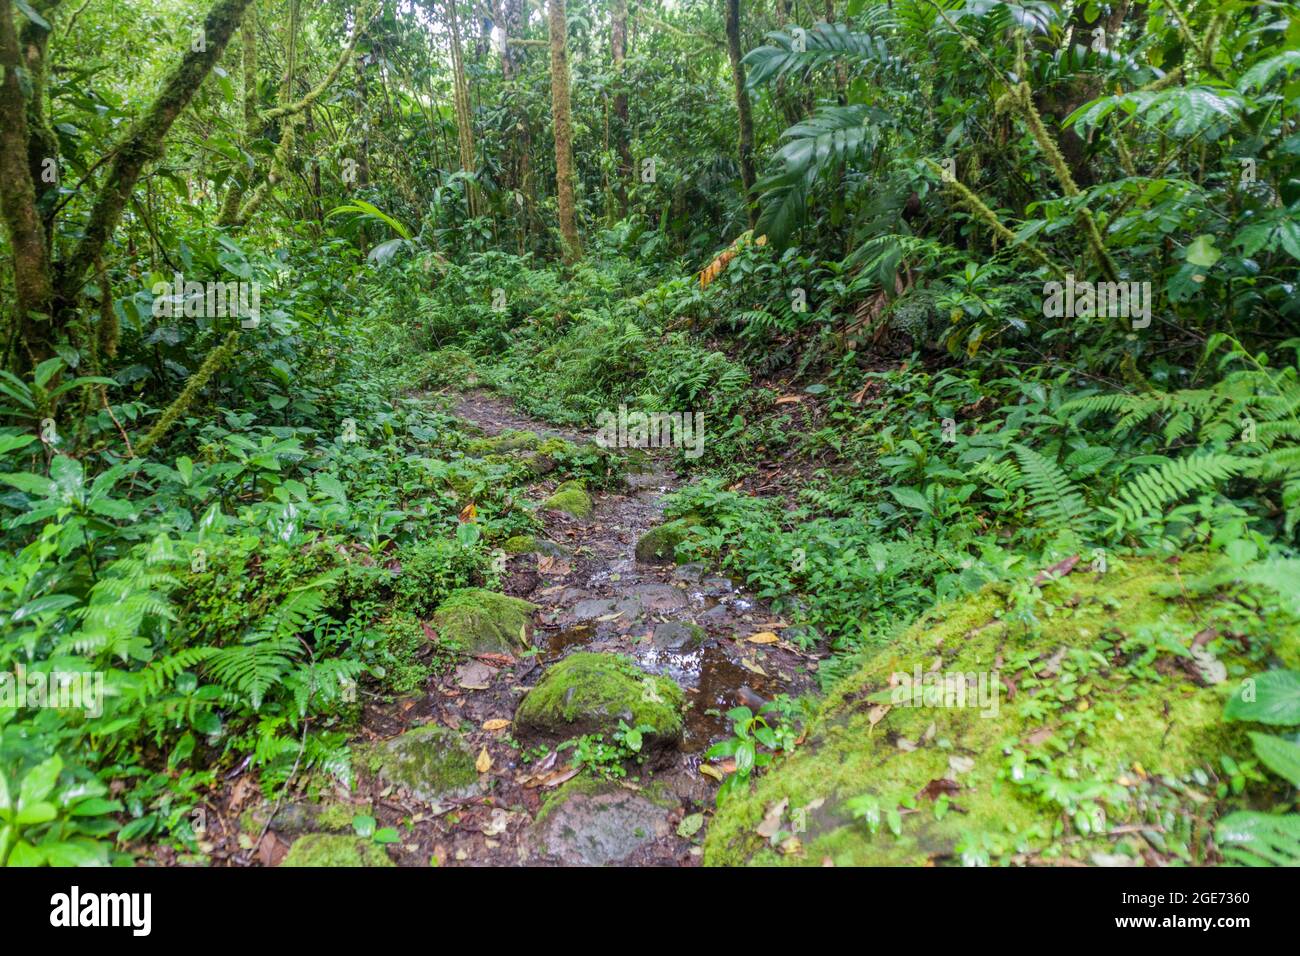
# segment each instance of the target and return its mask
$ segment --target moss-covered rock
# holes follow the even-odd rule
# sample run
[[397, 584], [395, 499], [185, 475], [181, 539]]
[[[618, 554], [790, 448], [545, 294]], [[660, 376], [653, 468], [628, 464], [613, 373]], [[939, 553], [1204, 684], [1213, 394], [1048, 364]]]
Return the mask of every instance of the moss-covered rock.
[[[369, 812], [368, 808], [335, 802], [320, 804], [302, 801], [284, 804], [277, 810], [269, 828], [281, 834], [293, 835], [309, 832], [349, 832], [355, 815]], [[241, 831], [256, 836], [265, 827], [272, 808], [270, 804], [257, 804], [246, 809], [239, 817]]]
[[648, 563], [671, 561], [675, 559], [675, 547], [688, 537], [688, 529], [695, 520], [692, 515], [666, 522], [644, 533], [638, 540], [635, 547], [635, 555], [637, 560]]
[[592, 733], [612, 734], [621, 719], [631, 727], [649, 726], [642, 745], [653, 750], [673, 744], [681, 736], [684, 693], [672, 679], [646, 674], [627, 658], [616, 655], [595, 653], [575, 653], [549, 668], [541, 680], [521, 701], [515, 715], [514, 727], [517, 736], [557, 741]]
[[[1139, 857], [1146, 844], [1131, 830], [1110, 838], [1112, 828], [1146, 819], [1139, 807], [1175, 807], [1168, 819], [1205, 819], [1204, 769], [1217, 774], [1220, 755], [1250, 756], [1241, 729], [1222, 720], [1224, 696], [1233, 679], [1215, 685], [1185, 652], [1205, 626], [1164, 563], [1137, 559], [1104, 575], [1080, 572], [1046, 586], [1029, 619], [1003, 588], [989, 587], [967, 599], [933, 609], [896, 641], [874, 654], [824, 701], [801, 749], [723, 805], [707, 832], [704, 863], [894, 865], [1022, 859]], [[799, 819], [805, 831], [775, 846], [756, 831], [765, 818], [782, 821], [787, 838]], [[1218, 658], [1231, 676], [1248, 669], [1227, 645]], [[1182, 575], [1194, 574], [1196, 561], [1183, 559]]]
[[532, 535], [516, 535], [507, 539], [502, 545], [503, 551], [508, 554], [523, 554], [530, 553], [535, 550], [535, 537]]
[[535, 432], [527, 431], [506, 430], [497, 435], [473, 440], [465, 446], [467, 455], [480, 458], [490, 455], [499, 455], [521, 450], [536, 450], [543, 441]]
[[361, 756], [364, 766], [387, 784], [403, 788], [420, 800], [433, 804], [445, 799], [461, 798], [474, 795], [479, 791], [479, 779], [473, 750], [460, 733], [444, 726], [429, 724], [408, 731], [395, 738], [365, 747]]
[[552, 495], [543, 502], [543, 508], [565, 512], [577, 518], [585, 518], [591, 515], [593, 508], [592, 500], [586, 491], [584, 484], [577, 480], [570, 480], [560, 484]]
[[280, 865], [284, 867], [391, 867], [395, 865], [381, 847], [367, 840], [352, 836], [314, 833], [302, 836], [295, 840]]
[[660, 786], [632, 791], [616, 783], [583, 775], [566, 783], [547, 799], [535, 819], [530, 835], [538, 852], [547, 858], [566, 865], [602, 866], [625, 862], [642, 846], [670, 835], [668, 815], [678, 801], [663, 796]]
[[467, 588], [454, 591], [437, 607], [432, 620], [441, 640], [451, 642], [466, 653], [514, 653], [529, 646], [528, 636], [531, 625], [531, 616], [538, 606], [527, 601], [479, 588]]
[[530, 535], [517, 535], [508, 539], [503, 543], [502, 548], [507, 554], [516, 554], [537, 553], [557, 558], [563, 558], [572, 556], [573, 551], [556, 542]]

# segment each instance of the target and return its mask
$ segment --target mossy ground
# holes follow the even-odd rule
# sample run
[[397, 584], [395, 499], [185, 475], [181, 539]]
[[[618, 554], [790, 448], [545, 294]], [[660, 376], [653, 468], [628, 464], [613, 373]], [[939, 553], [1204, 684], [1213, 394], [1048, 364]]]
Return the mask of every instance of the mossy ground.
[[[1006, 588], [993, 588], [929, 612], [894, 643], [878, 651], [825, 699], [801, 749], [719, 809], [705, 842], [705, 864], [914, 865], [936, 862], [1097, 861], [1095, 855], [1138, 857], [1149, 848], [1138, 823], [1162, 851], [1191, 863], [1214, 806], [1206, 790], [1223, 754], [1249, 759], [1243, 732], [1222, 720], [1223, 699], [1247, 668], [1232, 641], [1215, 648], [1230, 677], [1211, 685], [1173, 647], [1188, 648], [1204, 627], [1203, 610], [1182, 598], [1171, 566], [1152, 560], [1135, 560], [1102, 576], [1082, 571], [1046, 586], [1031, 618], [1011, 612]], [[913, 705], [909, 681], [918, 666], [922, 672], [995, 674], [996, 707]], [[755, 832], [765, 815], [782, 800], [788, 800], [784, 828], [793, 839], [774, 845]], [[1184, 561], [1180, 574], [1195, 573], [1195, 562]]]
[[592, 501], [581, 481], [571, 480], [560, 484], [552, 495], [543, 502], [543, 508], [564, 512], [578, 518], [585, 518], [591, 515], [593, 508]]
[[506, 540], [502, 545], [504, 552], [510, 555], [531, 553], [535, 548], [536, 538], [532, 535], [515, 535]]
[[383, 848], [369, 841], [354, 836], [313, 833], [299, 837], [292, 845], [280, 866], [288, 867], [391, 867], [395, 865], [389, 858]]
[[465, 451], [469, 457], [481, 460], [484, 464], [504, 466], [510, 470], [517, 479], [537, 478], [551, 473], [557, 466], [557, 459], [572, 457], [578, 448], [567, 440], [557, 437], [544, 438], [531, 431], [506, 431], [496, 436], [472, 440], [466, 446]]
[[483, 457], [489, 455], [497, 455], [522, 450], [536, 450], [543, 440], [533, 431], [524, 431], [506, 430], [497, 435], [473, 440], [466, 445], [466, 453], [474, 457]]
[[668, 678], [648, 675], [626, 658], [611, 654], [575, 653], [549, 668], [539, 683], [522, 700], [515, 714], [516, 733], [562, 739], [589, 733], [611, 733], [622, 719], [631, 727], [648, 726], [653, 730], [645, 736], [647, 747], [677, 740], [681, 732], [684, 694], [679, 686]]
[[532, 614], [538, 606], [527, 601], [479, 588], [466, 588], [453, 591], [434, 613], [432, 620], [441, 640], [448, 642], [468, 653], [515, 653], [528, 646], [528, 630]]

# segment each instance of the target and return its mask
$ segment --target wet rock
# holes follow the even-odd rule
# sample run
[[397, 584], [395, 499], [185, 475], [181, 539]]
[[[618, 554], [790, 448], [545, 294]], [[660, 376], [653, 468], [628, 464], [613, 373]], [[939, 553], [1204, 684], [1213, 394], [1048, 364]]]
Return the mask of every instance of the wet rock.
[[369, 841], [355, 836], [324, 834], [307, 834], [296, 839], [280, 865], [284, 867], [391, 867], [395, 865], [389, 858], [382, 847]]
[[550, 797], [534, 824], [533, 837], [540, 853], [565, 865], [600, 866], [623, 863], [640, 847], [669, 835], [668, 814], [674, 803], [610, 783], [589, 781], [579, 778], [566, 784]]
[[537, 553], [557, 559], [572, 557], [573, 551], [566, 547], [548, 539], [536, 539], [534, 543], [534, 549]]
[[656, 625], [652, 640], [655, 646], [664, 650], [678, 650], [699, 645], [706, 637], [705, 632], [696, 625], [674, 621], [669, 621]]
[[708, 570], [707, 565], [701, 562], [692, 562], [677, 567], [671, 575], [674, 579], [690, 583], [698, 583], [703, 580]]
[[436, 724], [429, 724], [408, 731], [396, 738], [369, 746], [361, 754], [362, 763], [384, 783], [403, 788], [418, 799], [431, 804], [450, 799], [461, 799], [478, 794], [480, 787], [474, 752], [459, 732]]
[[434, 613], [432, 620], [441, 640], [451, 642], [467, 653], [515, 653], [528, 647], [531, 616], [538, 606], [527, 601], [479, 588], [454, 590]]
[[594, 733], [612, 734], [621, 719], [630, 727], [649, 727], [644, 736], [644, 748], [661, 749], [675, 743], [682, 732], [682, 713], [685, 697], [680, 687], [669, 678], [648, 675], [627, 658], [620, 655], [582, 652], [573, 654], [548, 669], [540, 681], [520, 702], [513, 722], [518, 737], [539, 737], [557, 741]]
[[542, 507], [548, 509], [564, 512], [578, 518], [586, 518], [591, 515], [593, 508], [592, 501], [581, 481], [575, 480], [568, 480], [558, 486], [553, 494], [543, 502]]
[[731, 613], [725, 605], [718, 604], [698, 614], [698, 619], [709, 624], [722, 625], [728, 622], [732, 619]]
[[507, 554], [517, 554], [536, 553], [555, 558], [565, 558], [573, 556], [572, 550], [551, 540], [530, 535], [517, 535], [508, 539], [503, 543], [502, 548]]
[[579, 601], [574, 605], [573, 614], [576, 621], [590, 621], [606, 617], [613, 614], [622, 613], [627, 619], [633, 619], [641, 613], [642, 607], [639, 601], [632, 597], [618, 599], [609, 599], [591, 598]]
[[634, 586], [630, 590], [629, 597], [636, 600], [644, 610], [652, 612], [663, 612], [684, 609], [688, 604], [687, 596], [683, 590], [667, 584], [652, 583]]

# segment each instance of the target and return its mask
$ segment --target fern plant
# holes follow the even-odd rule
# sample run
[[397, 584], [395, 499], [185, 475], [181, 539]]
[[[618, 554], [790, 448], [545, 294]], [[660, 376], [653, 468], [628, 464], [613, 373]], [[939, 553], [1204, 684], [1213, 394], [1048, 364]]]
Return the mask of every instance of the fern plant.
[[1085, 531], [1089, 523], [1087, 519], [1089, 509], [1083, 495], [1055, 461], [1022, 444], [1015, 444], [1012, 448], [1019, 466], [1017, 486], [1025, 490], [1028, 502], [1037, 517], [1046, 523], [1047, 530], [1054, 532], [1067, 530], [1077, 533]]

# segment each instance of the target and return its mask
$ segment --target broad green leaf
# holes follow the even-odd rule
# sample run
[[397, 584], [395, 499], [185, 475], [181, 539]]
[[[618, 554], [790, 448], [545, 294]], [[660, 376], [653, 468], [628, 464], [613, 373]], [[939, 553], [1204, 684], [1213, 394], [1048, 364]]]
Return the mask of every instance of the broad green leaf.
[[1300, 673], [1287, 670], [1271, 670], [1245, 680], [1242, 686], [1229, 700], [1225, 709], [1225, 716], [1232, 720], [1251, 721], [1276, 726], [1289, 726], [1300, 725]]
[[1215, 246], [1213, 235], [1205, 234], [1197, 237], [1189, 246], [1186, 255], [1186, 260], [1189, 264], [1206, 269], [1210, 268], [1220, 259], [1222, 254]]
[[0, 456], [14, 450], [27, 446], [36, 440], [35, 436], [28, 434], [20, 434], [16, 435], [0, 435]]
[[1300, 745], [1277, 736], [1260, 733], [1251, 733], [1250, 737], [1256, 754], [1262, 763], [1296, 787], [1300, 787]]
[[931, 514], [932, 510], [930, 504], [924, 496], [914, 488], [908, 487], [892, 486], [887, 489], [892, 496], [903, 506], [920, 511], [926, 514]]
[[15, 824], [28, 826], [48, 822], [56, 818], [58, 809], [51, 803], [47, 801], [38, 801], [28, 804], [22, 804], [14, 819]]
[[6, 864], [11, 867], [29, 868], [43, 866], [46, 861], [44, 854], [40, 849], [25, 841], [19, 840], [15, 845]]
[[54, 482], [43, 476], [27, 473], [9, 473], [0, 475], [0, 481], [26, 493], [46, 497], [52, 496], [55, 486]]
[[32, 768], [23, 778], [19, 787], [19, 805], [21, 806], [44, 800], [53, 789], [62, 770], [63, 763], [60, 757], [55, 755]]

